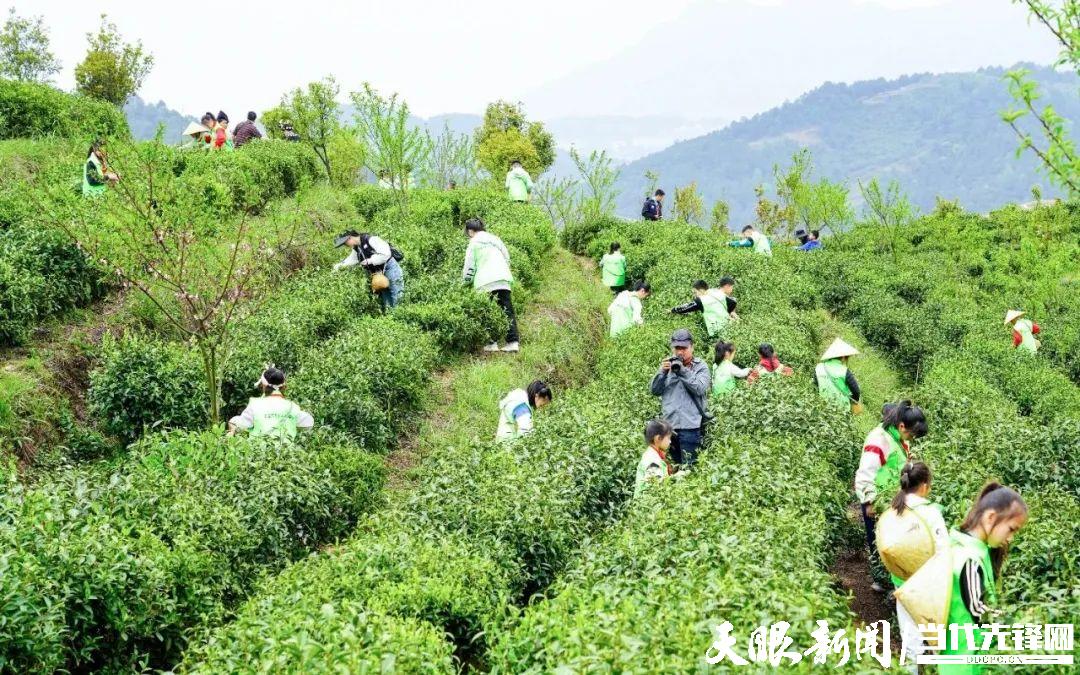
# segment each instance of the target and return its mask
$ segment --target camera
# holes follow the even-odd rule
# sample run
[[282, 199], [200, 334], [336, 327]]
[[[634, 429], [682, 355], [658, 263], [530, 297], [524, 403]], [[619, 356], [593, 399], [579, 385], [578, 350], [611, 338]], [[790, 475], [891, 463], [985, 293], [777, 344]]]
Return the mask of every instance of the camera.
[[670, 371], [676, 374], [680, 372], [683, 366], [682, 359], [677, 356], [673, 356], [668, 359], [670, 366]]

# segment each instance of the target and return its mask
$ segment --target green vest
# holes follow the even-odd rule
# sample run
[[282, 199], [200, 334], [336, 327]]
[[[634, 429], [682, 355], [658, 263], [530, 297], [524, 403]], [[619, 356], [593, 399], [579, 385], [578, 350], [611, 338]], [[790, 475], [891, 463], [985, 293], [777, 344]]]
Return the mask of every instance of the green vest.
[[713, 382], [712, 393], [715, 395], [723, 395], [731, 392], [735, 390], [737, 386], [737, 380], [730, 370], [731, 365], [731, 361], [724, 361], [713, 366]]
[[250, 399], [248, 406], [253, 415], [253, 426], [250, 432], [250, 436], [272, 436], [291, 439], [295, 438], [301, 410], [298, 405], [280, 396], [266, 396]]
[[495, 282], [501, 282], [512, 283], [512, 275], [509, 265], [498, 244], [498, 238], [486, 232], [479, 232], [474, 235], [470, 245], [473, 249], [473, 261], [475, 273], [473, 280], [473, 287], [479, 289]]
[[1017, 348], [1034, 355], [1038, 349], [1038, 345], [1033, 333], [1033, 325], [1031, 321], [1026, 319], [1020, 318], [1014, 323], [1014, 329], [1021, 335], [1021, 342]]
[[759, 232], [755, 231], [751, 236], [753, 243], [753, 248], [754, 252], [770, 257], [771, 257], [771, 245], [767, 236]]
[[704, 295], [700, 296], [705, 324], [710, 338], [718, 336], [726, 327], [730, 318], [727, 308], [726, 297], [723, 292], [717, 289], [710, 289]]
[[819, 393], [823, 399], [840, 406], [847, 406], [850, 402], [852, 393], [846, 382], [847, 368], [839, 359], [832, 359], [819, 363], [816, 367], [815, 372]]
[[611, 323], [609, 335], [613, 338], [631, 328], [635, 323], [634, 319], [636, 314], [640, 314], [641, 301], [629, 291], [622, 291], [608, 307]]
[[606, 286], [611, 287], [621, 286], [625, 285], [626, 259], [621, 253], [613, 253], [611, 254], [605, 254], [601, 260], [602, 283]]
[[[996, 586], [988, 546], [983, 542], [963, 532], [954, 529], [949, 533], [952, 545], [953, 581], [947, 623], [960, 625], [978, 623], [964, 604], [960, 587], [960, 580], [963, 568], [968, 561], [973, 560], [977, 561], [981, 568], [985, 585], [985, 599], [988, 604], [996, 604]], [[939, 665], [939, 673], [952, 675], [981, 673], [982, 669], [980, 665], [968, 665]], [[942, 653], [948, 655], [983, 653], [979, 650], [967, 648], [965, 632], [960, 631], [958, 649], [944, 649]], [[982, 630], [974, 629], [973, 636], [976, 644], [981, 646], [982, 638]]]
[[512, 391], [499, 402], [500, 416], [496, 437], [500, 440], [510, 440], [518, 438], [523, 435], [519, 432], [513, 413], [520, 406], [524, 404], [532, 410], [529, 404], [527, 392], [521, 388]]
[[104, 182], [104, 170], [100, 160], [95, 154], [91, 153], [86, 164], [84, 164], [83, 170], [82, 194], [85, 196], [95, 196], [103, 194], [106, 190], [106, 182], [99, 185], [92, 185], [89, 181], [89, 175], [88, 164], [93, 163]]
[[899, 433], [894, 427], [890, 427], [886, 430], [879, 426], [870, 432], [866, 445], [875, 445], [886, 449], [887, 454], [884, 465], [879, 469], [874, 479], [878, 503], [888, 503], [894, 497], [900, 486], [900, 473], [908, 458], [899, 439]]
[[636, 498], [642, 491], [649, 481], [648, 475], [651, 469], [655, 471], [658, 468], [663, 470], [665, 477], [670, 474], [670, 468], [659, 454], [654, 448], [650, 447], [645, 452], [637, 467], [636, 474], [634, 491], [633, 496]]

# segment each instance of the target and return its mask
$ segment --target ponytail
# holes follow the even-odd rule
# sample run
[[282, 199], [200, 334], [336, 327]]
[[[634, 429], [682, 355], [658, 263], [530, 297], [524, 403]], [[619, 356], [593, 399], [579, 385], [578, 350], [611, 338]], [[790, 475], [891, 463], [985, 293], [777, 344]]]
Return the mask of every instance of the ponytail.
[[921, 438], [927, 434], [928, 428], [924, 413], [921, 408], [914, 406], [910, 400], [904, 400], [900, 402], [884, 405], [882, 415], [882, 427], [887, 428], [891, 427], [898, 428], [902, 423], [913, 438]]
[[610, 246], [610, 253], [613, 254], [621, 250], [621, 246], [619, 242], [613, 242]]
[[900, 489], [892, 501], [891, 506], [898, 514], [903, 514], [906, 508], [906, 496], [915, 492], [922, 486], [929, 483], [931, 479], [931, 473], [929, 468], [925, 463], [918, 461], [909, 461], [903, 467], [900, 474]]
[[[968, 533], [977, 528], [984, 513], [991, 510], [1003, 517], [1009, 517], [1018, 512], [1027, 513], [1028, 507], [1018, 492], [999, 483], [991, 481], [984, 486], [961, 526], [961, 530]], [[999, 578], [1000, 572], [1008, 553], [1008, 544], [990, 550], [990, 556], [995, 579]]]
[[735, 352], [735, 347], [734, 343], [722, 341], [717, 342], [715, 346], [715, 363], [718, 364], [725, 360], [727, 354]]

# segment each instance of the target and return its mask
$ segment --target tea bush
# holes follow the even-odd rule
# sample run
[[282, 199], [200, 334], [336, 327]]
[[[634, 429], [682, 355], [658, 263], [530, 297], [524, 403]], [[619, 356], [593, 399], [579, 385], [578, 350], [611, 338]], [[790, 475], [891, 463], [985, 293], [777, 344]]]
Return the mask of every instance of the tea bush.
[[79, 139], [87, 146], [97, 137], [127, 139], [130, 133], [126, 119], [121, 109], [106, 102], [76, 94], [68, 94], [46, 84], [18, 81], [0, 78], [0, 119], [4, 120], [0, 128], [0, 139], [31, 138], [54, 136]]
[[378, 459], [332, 436], [318, 436], [296, 445], [186, 432], [147, 437], [133, 448], [131, 455], [113, 470], [70, 470], [32, 487], [23, 487], [11, 475], [0, 497], [4, 545], [0, 566], [13, 572], [2, 576], [4, 622], [0, 622], [0, 648], [6, 667], [23, 672], [44, 672], [72, 668], [129, 668], [143, 660], [162, 667], [173, 661], [196, 625], [217, 620], [267, 570], [305, 554], [312, 546], [344, 534], [362, 511], [372, 508], [385, 472]]

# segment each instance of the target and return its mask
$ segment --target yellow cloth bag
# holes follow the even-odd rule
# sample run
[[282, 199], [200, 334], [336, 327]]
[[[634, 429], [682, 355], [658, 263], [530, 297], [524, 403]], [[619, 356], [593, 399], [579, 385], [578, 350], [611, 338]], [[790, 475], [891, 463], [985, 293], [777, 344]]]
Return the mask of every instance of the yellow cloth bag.
[[894, 596], [904, 607], [917, 624], [927, 625], [932, 624], [947, 625], [953, 582], [952, 558], [950, 548], [936, 553], [913, 574], [894, 592]]
[[906, 581], [934, 555], [935, 547], [930, 528], [921, 517], [911, 508], [905, 509], [903, 514], [898, 514], [895, 509], [889, 508], [878, 520], [876, 531], [876, 544], [883, 563], [890, 573]]

